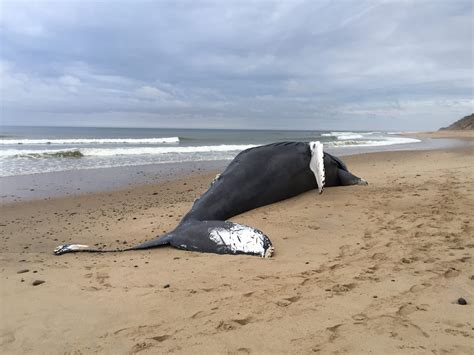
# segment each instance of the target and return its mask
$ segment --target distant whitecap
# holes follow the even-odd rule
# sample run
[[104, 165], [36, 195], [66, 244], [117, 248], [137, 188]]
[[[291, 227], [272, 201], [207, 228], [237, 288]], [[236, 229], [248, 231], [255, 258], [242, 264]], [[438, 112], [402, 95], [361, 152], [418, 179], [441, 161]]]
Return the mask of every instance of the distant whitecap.
[[0, 145], [63, 145], [88, 144], [156, 144], [179, 143], [180, 141], [179, 137], [163, 137], [159, 138], [105, 138], [95, 139], [89, 138], [61, 139], [0, 139]]

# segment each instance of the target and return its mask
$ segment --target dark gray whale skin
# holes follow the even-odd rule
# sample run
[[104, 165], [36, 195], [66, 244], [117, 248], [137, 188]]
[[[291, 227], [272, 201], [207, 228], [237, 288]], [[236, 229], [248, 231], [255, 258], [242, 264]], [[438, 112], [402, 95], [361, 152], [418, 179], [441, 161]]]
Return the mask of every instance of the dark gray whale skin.
[[[213, 182], [208, 190], [199, 198], [195, 201], [191, 209], [182, 219], [178, 226], [172, 231], [162, 236], [131, 248], [123, 250], [109, 250], [114, 251], [136, 250], [152, 248], [167, 245], [182, 249], [223, 254], [228, 253], [237, 254], [242, 252], [233, 250], [225, 245], [215, 243], [209, 236], [210, 231], [217, 228], [228, 230], [242, 226], [225, 220], [247, 211], [299, 195], [304, 192], [317, 188], [316, 178], [310, 168], [311, 152], [309, 143], [301, 142], [280, 142], [247, 149], [238, 154], [221, 175]], [[330, 154], [324, 153], [325, 187], [361, 184], [367, 184], [364, 180], [351, 174], [343, 162]], [[247, 227], [262, 235], [262, 242], [265, 250], [271, 247], [271, 243], [267, 236], [258, 230]], [[98, 249], [70, 250], [66, 249], [54, 252], [58, 254], [78, 251], [97, 252], [109, 251]], [[254, 254], [248, 252], [244, 254]]]
[[[241, 213], [295, 196], [307, 191], [318, 188], [315, 177], [309, 166], [311, 155], [309, 144], [301, 142], [281, 142], [248, 149], [239, 153], [207, 191], [195, 202], [191, 210], [184, 216], [182, 223], [191, 220], [226, 220]], [[349, 173], [344, 163], [332, 155], [325, 153], [324, 160], [326, 179], [325, 186], [334, 186], [358, 184], [361, 179]]]

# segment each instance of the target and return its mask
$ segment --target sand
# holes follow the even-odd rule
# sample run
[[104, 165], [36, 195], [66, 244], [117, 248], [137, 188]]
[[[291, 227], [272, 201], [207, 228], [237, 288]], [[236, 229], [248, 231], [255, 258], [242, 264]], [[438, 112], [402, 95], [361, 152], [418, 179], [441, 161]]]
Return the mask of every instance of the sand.
[[441, 130], [443, 131], [427, 132], [405, 133], [402, 135], [411, 136], [412, 136], [424, 138], [445, 138], [468, 139], [473, 139], [474, 137], [474, 130]]
[[[173, 228], [198, 196], [206, 189], [215, 172], [189, 175], [177, 180], [119, 191], [4, 205], [1, 212], [0, 261], [1, 295], [0, 353], [11, 354], [40, 353], [108, 353], [112, 354], [176, 352], [181, 353], [427, 353], [474, 353], [473, 311], [474, 295], [473, 255], [474, 167], [471, 147], [446, 151], [414, 151], [373, 153], [343, 158], [353, 172], [369, 181], [369, 186], [327, 188], [322, 195], [312, 191], [291, 199], [246, 213], [232, 220], [262, 229], [272, 240], [276, 250], [273, 258], [192, 253], [168, 248], [120, 254], [71, 254], [58, 257], [52, 255], [53, 247], [65, 242], [81, 242], [114, 247], [134, 244]], [[460, 296], [467, 300], [467, 305], [456, 304]], [[33, 287], [34, 280], [46, 281]]]

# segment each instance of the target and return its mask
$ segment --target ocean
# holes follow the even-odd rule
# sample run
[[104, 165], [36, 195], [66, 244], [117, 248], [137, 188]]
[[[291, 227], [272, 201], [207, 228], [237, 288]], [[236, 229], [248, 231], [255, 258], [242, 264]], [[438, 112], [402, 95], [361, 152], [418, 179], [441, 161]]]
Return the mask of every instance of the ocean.
[[368, 150], [386, 150], [382, 147], [412, 145], [421, 141], [417, 139], [402, 137], [392, 132], [358, 131], [317, 131], [233, 130], [185, 129], [135, 128], [87, 128], [65, 127], [14, 127], [2, 126], [0, 130], [0, 177], [9, 177], [34, 174], [102, 168], [113, 168], [172, 163], [216, 161], [230, 160], [245, 149], [273, 142], [290, 141], [322, 141], [326, 150], [342, 155], [361, 152], [361, 148]]

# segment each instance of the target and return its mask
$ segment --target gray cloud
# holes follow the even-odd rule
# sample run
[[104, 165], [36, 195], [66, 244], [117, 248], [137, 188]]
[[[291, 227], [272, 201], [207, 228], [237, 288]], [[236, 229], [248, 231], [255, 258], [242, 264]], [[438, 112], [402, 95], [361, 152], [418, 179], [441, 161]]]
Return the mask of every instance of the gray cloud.
[[472, 5], [471, 1], [260, 1], [200, 2], [104, 1], [88, 2], [36, 1], [1, 1], [0, 38], [2, 43], [1, 62], [1, 118], [3, 124], [126, 126], [335, 129], [434, 129], [473, 111]]

